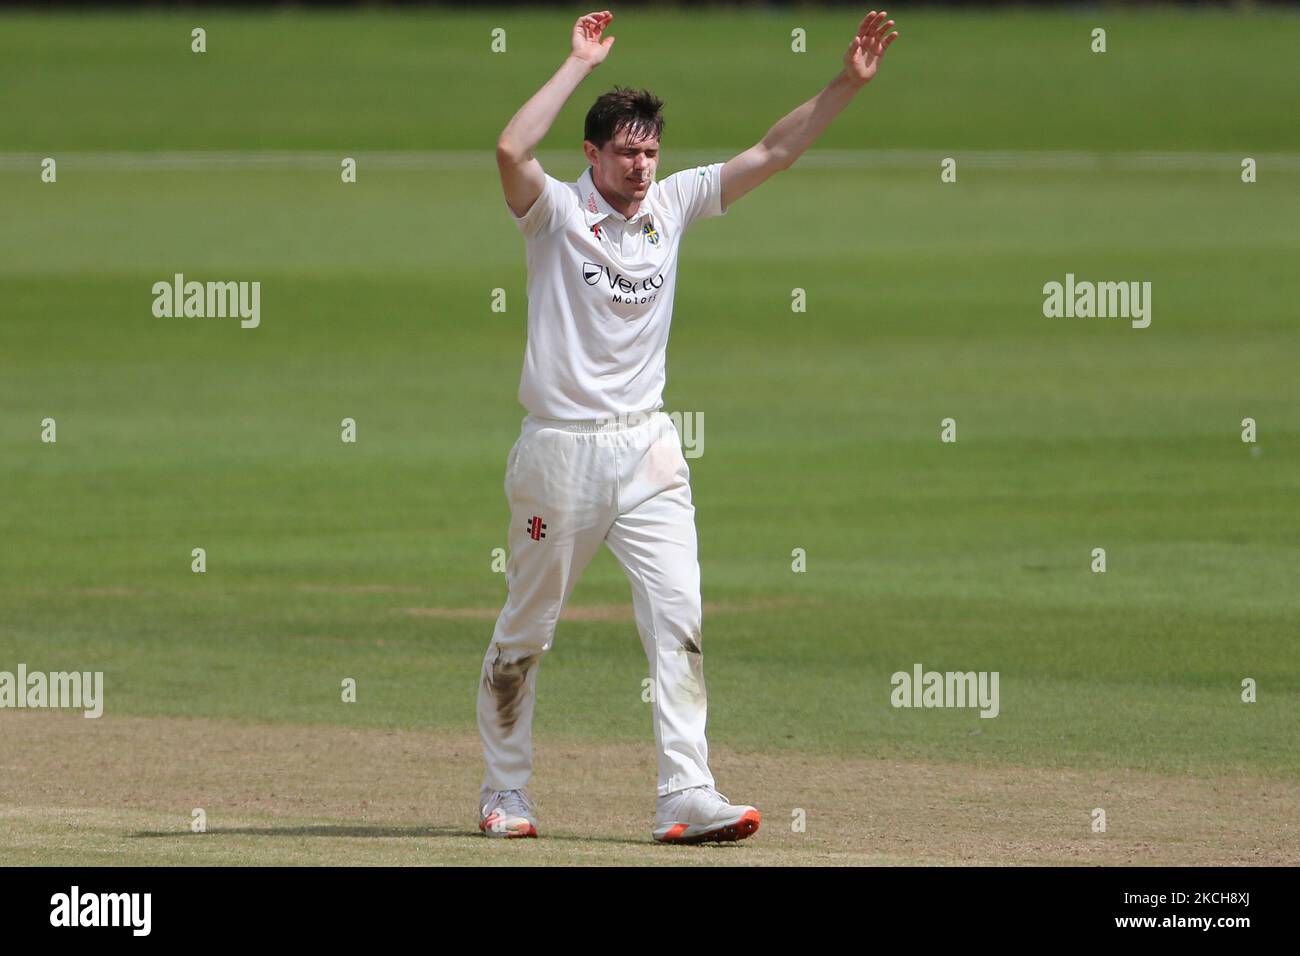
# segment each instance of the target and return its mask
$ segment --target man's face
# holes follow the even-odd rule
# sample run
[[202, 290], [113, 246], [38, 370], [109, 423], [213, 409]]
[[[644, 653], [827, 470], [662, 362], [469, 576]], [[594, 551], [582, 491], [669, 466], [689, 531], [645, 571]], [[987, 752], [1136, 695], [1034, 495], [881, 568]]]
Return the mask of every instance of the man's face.
[[659, 156], [659, 141], [657, 137], [634, 140], [626, 129], [621, 129], [600, 151], [588, 142], [585, 147], [596, 184], [604, 195], [615, 197], [627, 204], [638, 203], [645, 198], [654, 179]]

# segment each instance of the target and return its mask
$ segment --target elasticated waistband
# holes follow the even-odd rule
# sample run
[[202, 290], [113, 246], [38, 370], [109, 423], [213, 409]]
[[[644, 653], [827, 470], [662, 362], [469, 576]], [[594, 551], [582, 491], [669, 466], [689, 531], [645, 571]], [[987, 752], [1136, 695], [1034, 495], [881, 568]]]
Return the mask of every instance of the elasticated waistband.
[[567, 420], [546, 418], [529, 414], [524, 421], [525, 426], [531, 422], [538, 427], [553, 428], [575, 432], [600, 432], [629, 430], [648, 424], [662, 413], [658, 408], [646, 411], [625, 413], [595, 420]]

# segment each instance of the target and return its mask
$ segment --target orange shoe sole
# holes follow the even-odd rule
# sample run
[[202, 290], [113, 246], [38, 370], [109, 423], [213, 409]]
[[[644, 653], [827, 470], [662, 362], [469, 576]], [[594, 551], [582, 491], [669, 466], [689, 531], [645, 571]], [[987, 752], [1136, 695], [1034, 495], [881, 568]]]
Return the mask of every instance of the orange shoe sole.
[[760, 828], [761, 816], [758, 810], [746, 812], [737, 823], [690, 836], [683, 835], [688, 828], [688, 824], [677, 824], [660, 837], [656, 837], [657, 842], [687, 845], [709, 842], [733, 842], [742, 840], [754, 834]]
[[537, 828], [531, 824], [525, 823], [523, 827], [518, 827], [512, 830], [498, 831], [489, 832], [494, 818], [490, 817], [480, 821], [479, 829], [486, 836], [511, 839], [524, 838], [538, 838]]

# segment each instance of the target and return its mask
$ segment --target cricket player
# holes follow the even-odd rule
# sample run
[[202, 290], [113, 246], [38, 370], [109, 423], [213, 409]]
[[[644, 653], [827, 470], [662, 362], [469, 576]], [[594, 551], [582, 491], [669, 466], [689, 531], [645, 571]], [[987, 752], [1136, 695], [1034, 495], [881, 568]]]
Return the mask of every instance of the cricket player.
[[796, 160], [875, 75], [885, 51], [897, 36], [885, 12], [867, 14], [843, 57], [843, 69], [820, 93], [777, 122], [761, 141], [728, 161], [686, 170], [657, 181], [664, 104], [649, 92], [618, 88], [599, 97], [586, 116], [583, 149], [589, 168], [573, 183], [548, 176], [533, 155], [570, 95], [609, 55], [615, 37], [601, 38], [614, 16], [605, 10], [579, 18], [572, 29], [572, 52], [555, 74], [510, 120], [497, 143], [497, 162], [508, 208], [526, 239], [528, 310], [527, 340], [518, 398], [528, 413], [508, 458], [504, 486], [510, 508], [508, 594], [483, 661], [476, 708], [487, 770], [479, 799], [480, 831], [489, 836], [536, 837], [537, 812], [525, 789], [532, 771], [531, 729], [539, 661], [551, 646], [558, 618], [582, 572], [602, 542], [610, 548], [630, 582], [636, 623], [650, 668], [654, 733], [658, 754], [658, 800], [652, 836], [665, 843], [741, 840], [758, 830], [761, 814], [751, 805], [734, 805], [716, 790], [707, 760], [705, 687], [702, 666], [700, 577], [690, 475], [673, 421], [660, 410], [681, 240], [695, 221], [724, 215], [736, 201]]

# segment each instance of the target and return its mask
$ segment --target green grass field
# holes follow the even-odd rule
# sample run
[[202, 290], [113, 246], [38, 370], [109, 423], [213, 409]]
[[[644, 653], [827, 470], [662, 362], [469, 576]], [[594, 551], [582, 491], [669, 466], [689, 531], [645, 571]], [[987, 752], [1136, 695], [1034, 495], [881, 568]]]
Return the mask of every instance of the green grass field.
[[[1300, 426], [1296, 363], [1300, 348], [1300, 88], [1293, 82], [1300, 17], [1281, 15], [963, 15], [893, 11], [902, 34], [880, 74], [802, 162], [689, 235], [678, 287], [664, 408], [704, 414], [705, 455], [690, 461], [700, 538], [711, 743], [723, 751], [942, 762], [990, 771], [1047, 768], [1300, 779]], [[0, 24], [0, 670], [104, 670], [107, 716], [461, 733], [472, 745], [477, 674], [506, 585], [490, 564], [506, 535], [503, 465], [525, 411], [515, 401], [526, 323], [524, 244], [507, 215], [489, 150], [500, 128], [565, 57], [571, 16], [504, 11], [483, 15], [285, 14], [2, 16]], [[860, 13], [627, 13], [616, 14], [612, 56], [577, 92], [542, 146], [548, 173], [572, 181], [581, 171], [581, 121], [592, 98], [616, 83], [648, 86], [668, 101], [661, 174], [735, 155], [832, 77]], [[541, 674], [536, 737], [651, 747], [642, 653], [629, 613], [562, 622]], [[262, 282], [261, 327], [243, 331], [236, 320], [154, 318], [151, 285], [179, 271], [189, 278]], [[919, 662], [935, 670], [998, 670], [1002, 713], [891, 708], [889, 675]], [[1152, 282], [1153, 323], [1043, 317], [1041, 287], [1065, 277]], [[0, 762], [25, 782], [0, 789], [0, 831], [41, 803], [49, 769], [32, 769], [18, 732], [0, 734]], [[573, 605], [631, 605], [626, 579], [604, 550], [578, 585]], [[274, 162], [145, 163], [136, 153], [295, 153]], [[78, 849], [51, 843], [21, 861], [76, 862]], [[454, 823], [474, 799], [472, 759], [462, 804], [438, 810]], [[158, 862], [148, 839], [112, 859]], [[1089, 30], [1107, 26], [1109, 53], [1089, 52]], [[339, 182], [340, 157], [359, 159], [358, 183]], [[188, 51], [192, 26], [208, 29], [208, 54]], [[788, 52], [792, 27], [808, 30], [808, 54]], [[508, 29], [508, 53], [489, 53], [491, 28]], [[57, 184], [39, 180], [43, 156], [59, 159]], [[939, 160], [958, 159], [958, 182], [940, 183]], [[1240, 182], [1244, 156], [1259, 158], [1258, 183]], [[358, 703], [340, 702], [342, 678], [357, 679]], [[356, 445], [338, 439], [343, 417], [358, 422]], [[1258, 444], [1241, 442], [1242, 418], [1258, 421]], [[807, 313], [791, 313], [791, 289], [807, 290]], [[957, 443], [938, 440], [945, 417], [958, 421]], [[57, 420], [57, 444], [39, 440], [44, 417]], [[1088, 570], [1095, 547], [1107, 549], [1107, 573]], [[207, 573], [190, 572], [194, 547], [207, 549]], [[1258, 681], [1258, 702], [1240, 701], [1245, 677]], [[807, 573], [791, 572], [793, 548], [807, 550]], [[508, 291], [505, 315], [489, 308], [496, 287]], [[817, 149], [866, 152], [830, 163]]]

